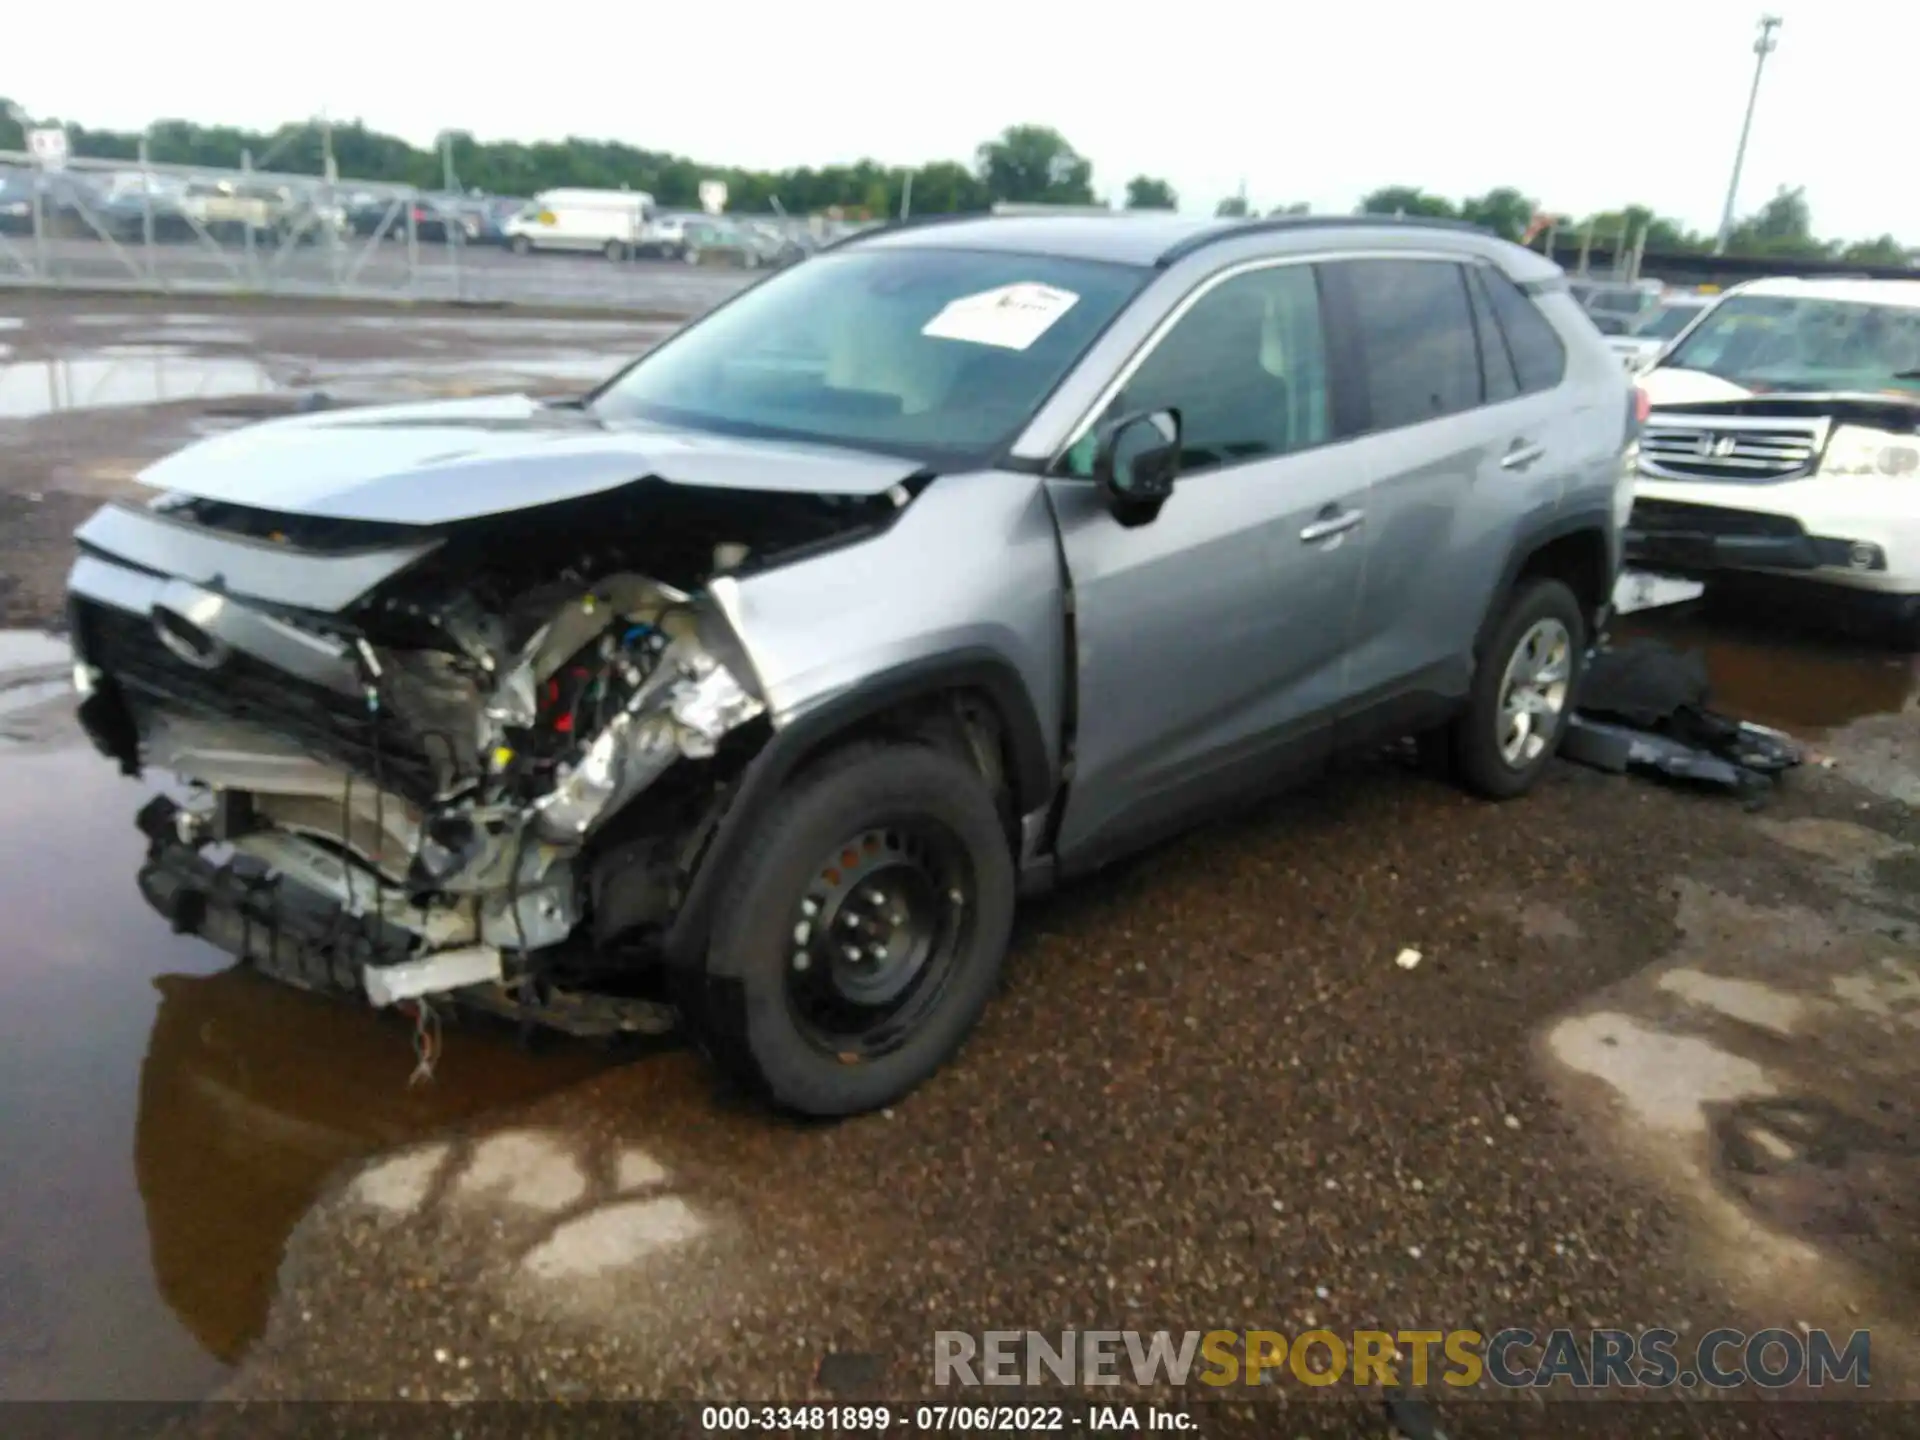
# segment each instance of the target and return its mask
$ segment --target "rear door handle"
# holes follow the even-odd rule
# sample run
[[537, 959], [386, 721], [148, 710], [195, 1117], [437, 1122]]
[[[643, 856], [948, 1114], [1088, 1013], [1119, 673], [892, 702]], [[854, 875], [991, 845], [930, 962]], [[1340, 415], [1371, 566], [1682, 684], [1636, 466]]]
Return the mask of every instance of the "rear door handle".
[[1359, 525], [1364, 518], [1364, 512], [1357, 509], [1341, 511], [1328, 507], [1321, 516], [1301, 530], [1300, 538], [1303, 543], [1311, 544], [1337, 536]]
[[1522, 441], [1515, 441], [1501, 461], [1502, 467], [1511, 470], [1522, 470], [1543, 458], [1545, 451], [1543, 446]]

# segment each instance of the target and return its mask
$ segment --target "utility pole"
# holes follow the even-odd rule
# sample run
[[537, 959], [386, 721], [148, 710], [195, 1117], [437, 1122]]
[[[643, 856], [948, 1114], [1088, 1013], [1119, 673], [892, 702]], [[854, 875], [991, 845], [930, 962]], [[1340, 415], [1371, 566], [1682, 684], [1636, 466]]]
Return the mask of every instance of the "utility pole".
[[454, 168], [451, 132], [443, 131], [440, 137], [440, 145], [443, 174], [443, 192], [449, 195], [455, 194], [458, 188]]
[[1766, 59], [1777, 47], [1775, 32], [1783, 25], [1780, 16], [1764, 15], [1759, 22], [1760, 32], [1752, 45], [1756, 60], [1750, 92], [1720, 226], [1713, 252], [1716, 256], [1724, 254], [1732, 233], [1740, 179], [1749, 138], [1760, 84]]
[[910, 211], [914, 172], [910, 169], [905, 172], [900, 213], [902, 221], [910, 217]]

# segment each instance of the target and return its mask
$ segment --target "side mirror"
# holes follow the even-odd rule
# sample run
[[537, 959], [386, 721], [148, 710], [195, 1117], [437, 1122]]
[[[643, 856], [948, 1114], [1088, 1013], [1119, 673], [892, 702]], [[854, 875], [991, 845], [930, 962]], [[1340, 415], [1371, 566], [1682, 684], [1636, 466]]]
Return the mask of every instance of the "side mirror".
[[1112, 422], [1101, 431], [1094, 459], [1094, 476], [1111, 511], [1124, 524], [1140, 524], [1152, 519], [1171, 495], [1178, 476], [1181, 448], [1181, 420], [1177, 410], [1168, 409], [1135, 413]]

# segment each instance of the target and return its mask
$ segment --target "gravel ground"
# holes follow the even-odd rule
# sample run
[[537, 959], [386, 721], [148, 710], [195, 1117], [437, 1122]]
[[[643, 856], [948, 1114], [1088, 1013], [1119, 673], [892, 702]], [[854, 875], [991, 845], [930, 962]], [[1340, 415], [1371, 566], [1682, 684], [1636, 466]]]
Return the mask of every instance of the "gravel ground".
[[[780, 1123], [720, 1089], [694, 1055], [669, 1047], [465, 1120], [459, 1107], [316, 1170], [288, 1214], [276, 1294], [221, 1399], [782, 1399], [928, 1395], [935, 1330], [1554, 1328], [1871, 1327], [1876, 1395], [1909, 1397], [1920, 1243], [1908, 1197], [1920, 1170], [1905, 1124], [1917, 1097], [1910, 1029], [1920, 1012], [1920, 765], [1911, 664], [1876, 660], [1857, 707], [1833, 714], [1779, 654], [1728, 688], [1770, 718], [1799, 723], [1832, 762], [1798, 772], [1763, 811], [1563, 765], [1524, 803], [1474, 803], [1391, 755], [1349, 765], [1321, 783], [1143, 857], [1026, 912], [1001, 996], [959, 1061], [891, 1113], [826, 1127]], [[221, 418], [187, 402], [8, 421], [0, 551], [14, 623], [48, 619], [70, 525], [149, 456]], [[453, 320], [362, 326], [270, 310], [223, 317], [234, 352], [359, 384], [434, 373], [438, 341], [485, 351], [478, 373], [566, 353], [590, 368], [657, 339], [657, 327], [462, 337]], [[1775, 1413], [1694, 1404], [1592, 1417], [1444, 1394], [1446, 1433], [1800, 1433]], [[1287, 1382], [1255, 1393], [1262, 1433], [1365, 1433], [1362, 1417]], [[252, 1073], [280, 1043], [271, 1028], [183, 1061], [201, 1091]], [[297, 997], [287, 1005], [404, 1051], [405, 1037], [381, 1020]], [[1, 333], [20, 359], [89, 324], [83, 312]], [[270, 1151], [275, 1131], [214, 1107], [205, 1122]], [[1825, 1434], [1907, 1413], [1819, 1408]], [[296, 1079], [262, 1108], [293, 1126], [309, 1101]], [[251, 1181], [236, 1164], [209, 1205], [244, 1211]], [[492, 1043], [449, 1033], [447, 1084], [465, 1047]], [[1234, 1420], [1210, 1409], [1206, 1433], [1233, 1433]]]

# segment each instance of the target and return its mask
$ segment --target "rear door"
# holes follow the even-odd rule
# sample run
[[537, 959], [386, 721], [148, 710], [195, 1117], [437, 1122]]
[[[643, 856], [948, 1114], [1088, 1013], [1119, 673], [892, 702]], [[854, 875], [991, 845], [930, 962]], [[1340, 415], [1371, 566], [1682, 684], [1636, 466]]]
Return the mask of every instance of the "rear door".
[[[1369, 544], [1353, 634], [1350, 706], [1398, 723], [1464, 693], [1471, 676], [1471, 645], [1523, 516], [1550, 517], [1561, 495], [1557, 464], [1566, 457], [1566, 437], [1557, 429], [1552, 367], [1528, 369], [1529, 388], [1522, 387], [1481, 272], [1492, 272], [1524, 308], [1531, 304], [1490, 266], [1454, 258], [1400, 256], [1339, 261], [1329, 266], [1329, 292], [1350, 326], [1365, 382], [1367, 436], [1351, 447], [1366, 480]], [[1559, 354], [1557, 336], [1537, 319]]]
[[1317, 760], [1325, 751], [1324, 723], [1345, 689], [1345, 657], [1365, 540], [1363, 489], [1336, 440], [1324, 323], [1315, 266], [1296, 261], [1258, 263], [1202, 283], [1103, 407], [1102, 421], [1145, 410], [1177, 409], [1183, 418], [1183, 473], [1171, 498], [1151, 522], [1125, 528], [1110, 515], [1091, 479], [1092, 432], [1069, 452], [1065, 473], [1047, 481], [1073, 589], [1078, 680], [1073, 782], [1057, 845], [1067, 864], [1169, 829], [1207, 807]]

